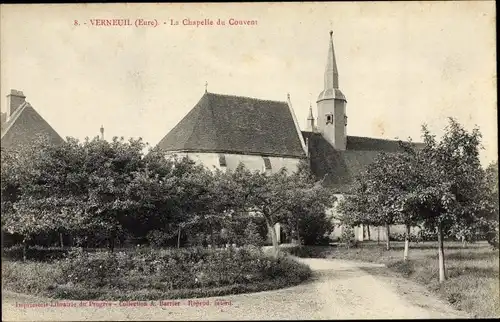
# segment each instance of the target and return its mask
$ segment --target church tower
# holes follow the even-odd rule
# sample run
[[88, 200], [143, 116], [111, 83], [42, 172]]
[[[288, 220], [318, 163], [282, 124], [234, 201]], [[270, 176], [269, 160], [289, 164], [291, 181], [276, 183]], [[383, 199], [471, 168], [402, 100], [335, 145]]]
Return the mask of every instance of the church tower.
[[339, 79], [335, 56], [333, 41], [333, 31], [330, 31], [330, 39], [327, 63], [324, 78], [324, 89], [319, 95], [317, 101], [318, 112], [317, 121], [317, 126], [318, 130], [329, 143], [337, 150], [346, 150], [346, 140], [347, 136], [346, 129], [347, 124], [346, 107], [347, 100], [339, 88]]

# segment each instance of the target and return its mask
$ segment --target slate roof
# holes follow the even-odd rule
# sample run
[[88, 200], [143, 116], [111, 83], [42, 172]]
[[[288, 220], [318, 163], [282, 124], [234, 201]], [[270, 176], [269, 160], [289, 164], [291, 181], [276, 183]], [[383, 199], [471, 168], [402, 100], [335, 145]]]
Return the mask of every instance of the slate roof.
[[263, 100], [253, 98], [209, 93], [205, 93], [200, 100], [190, 112], [158, 143], [158, 147], [166, 151], [203, 152], [247, 154], [254, 154], [266, 156], [274, 156], [304, 158], [305, 154], [293, 116], [287, 102]]
[[[305, 141], [307, 138], [311, 170], [319, 180], [324, 178], [324, 184], [338, 193], [344, 193], [348, 192], [356, 176], [360, 174], [366, 169], [368, 165], [374, 161], [377, 155], [381, 152], [395, 153], [401, 151], [399, 141], [364, 137], [348, 136], [346, 150], [342, 151], [337, 150], [327, 141], [323, 137], [320, 133], [307, 132], [303, 131], [302, 133]], [[417, 148], [423, 145], [420, 143], [414, 143]]]
[[15, 110], [11, 118], [4, 122], [3, 117], [2, 116], [1, 137], [1, 145], [2, 149], [6, 149], [15, 148], [33, 141], [37, 135], [46, 135], [53, 144], [59, 144], [64, 142], [57, 132], [39, 115], [27, 101]]

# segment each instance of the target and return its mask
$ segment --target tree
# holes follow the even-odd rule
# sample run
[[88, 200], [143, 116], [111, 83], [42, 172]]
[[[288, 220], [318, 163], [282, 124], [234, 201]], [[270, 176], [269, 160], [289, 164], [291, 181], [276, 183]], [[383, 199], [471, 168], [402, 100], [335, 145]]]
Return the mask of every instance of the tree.
[[1, 176], [2, 196], [2, 228], [7, 230], [10, 234], [19, 234], [23, 236], [23, 244], [26, 251], [27, 243], [37, 232], [44, 231], [48, 227], [52, 228], [50, 224], [54, 217], [44, 217], [48, 222], [43, 221], [38, 225], [33, 225], [30, 220], [25, 221], [19, 214], [17, 205], [23, 197], [23, 191], [26, 187], [26, 183], [29, 182], [29, 176], [36, 168], [36, 160], [40, 160], [45, 152], [49, 151], [51, 147], [47, 138], [39, 135], [33, 142], [11, 149], [2, 149], [2, 172]]
[[489, 225], [487, 225], [486, 237], [489, 243], [494, 247], [498, 248], [499, 244], [499, 203], [498, 164], [498, 160], [489, 164], [485, 171], [485, 183], [489, 199], [492, 205], [492, 209], [491, 214], [489, 218]]
[[174, 155], [167, 155], [159, 149], [153, 149], [144, 157], [145, 167], [144, 171], [136, 173], [136, 179], [130, 189], [130, 199], [136, 200], [141, 207], [138, 212], [143, 214], [146, 230], [153, 230], [162, 231], [169, 237], [176, 237], [177, 248], [181, 246], [181, 236], [186, 235], [204, 237], [210, 235], [213, 244], [214, 230], [220, 228], [222, 220], [227, 219], [227, 207], [221, 174], [217, 172], [213, 172], [201, 165], [186, 157], [178, 157]]
[[267, 228], [272, 240], [274, 255], [277, 257], [279, 253], [279, 248], [278, 241], [274, 226], [278, 222], [283, 218], [285, 208], [292, 196], [292, 190], [290, 178], [284, 169], [276, 173], [269, 175], [257, 171], [253, 172], [245, 168], [241, 163], [231, 175], [236, 186], [234, 191], [238, 197], [232, 200], [238, 200], [237, 205], [239, 204], [243, 211], [258, 216], [262, 216], [265, 220]]
[[475, 128], [470, 132], [466, 131], [458, 122], [450, 118], [443, 137], [438, 143], [435, 136], [430, 133], [426, 126], [422, 126], [425, 146], [420, 152], [419, 162], [421, 162], [421, 168], [427, 170], [422, 172], [421, 181], [415, 190], [415, 199], [426, 228], [431, 229], [435, 228], [438, 234], [438, 249], [439, 279], [440, 283], [446, 280], [444, 248], [444, 235], [448, 232], [480, 223], [485, 222], [490, 214], [493, 206], [488, 198], [485, 187], [484, 172], [481, 167], [479, 159], [480, 140], [481, 136], [479, 129]]
[[[129, 213], [131, 215], [124, 218], [124, 226], [131, 234], [137, 238], [147, 235], [158, 240], [166, 240], [173, 239], [177, 234], [177, 227], [178, 223], [187, 218], [182, 218], [179, 208], [179, 195], [182, 190], [180, 183], [179, 176], [174, 175], [174, 168], [183, 161], [173, 158], [168, 158], [160, 151], [155, 150], [146, 155], [143, 160], [145, 166], [131, 174], [131, 179], [125, 190], [126, 198], [130, 201], [129, 206]], [[160, 239], [160, 234], [167, 235]]]
[[418, 149], [409, 141], [407, 142], [400, 142], [400, 147], [404, 150], [400, 153], [392, 154], [385, 164], [385, 173], [389, 180], [389, 186], [390, 199], [392, 203], [391, 210], [396, 215], [395, 222], [405, 226], [405, 243], [403, 256], [403, 260], [407, 261], [409, 257], [409, 247], [411, 228], [421, 222], [418, 203], [418, 197], [415, 192], [421, 181], [422, 174], [425, 170], [419, 160]]
[[127, 194], [127, 189], [134, 178], [134, 173], [141, 171], [144, 167], [142, 151], [145, 145], [140, 138], [126, 141], [122, 138], [114, 137], [111, 142], [96, 138], [92, 140], [86, 139], [80, 147], [83, 152], [83, 173], [87, 178], [86, 184], [82, 189], [86, 197], [81, 204], [74, 208], [72, 212], [83, 214], [83, 219], [79, 228], [86, 233], [93, 232], [107, 237], [109, 250], [113, 251], [116, 239], [124, 230], [124, 224], [134, 215], [137, 204], [136, 200], [131, 200]]
[[[237, 210], [235, 213], [246, 213], [263, 218], [265, 222], [272, 241], [274, 256], [279, 257], [279, 248], [277, 236], [274, 227], [277, 222], [287, 222], [291, 215], [290, 211], [299, 199], [304, 197], [304, 193], [311, 195], [318, 191], [317, 188], [313, 188], [310, 180], [302, 180], [305, 174], [301, 173], [295, 175], [289, 174], [285, 168], [271, 174], [262, 173], [257, 171], [252, 172], [245, 168], [244, 164], [240, 164], [235, 171], [225, 173], [229, 177], [225, 186], [226, 204], [232, 204], [231, 208]], [[311, 203], [314, 203], [313, 198], [309, 197]]]
[[[379, 210], [376, 205], [372, 195], [368, 193], [368, 187], [363, 175], [355, 177], [354, 183], [350, 189], [349, 193], [342, 199], [338, 202], [337, 210], [340, 215], [338, 218], [343, 225], [350, 228], [343, 235], [344, 239], [351, 236], [352, 227], [360, 225], [360, 224], [367, 225], [371, 224], [376, 226], [380, 224], [377, 222], [378, 218], [374, 214]], [[352, 238], [354, 238], [354, 234], [352, 234]]]
[[416, 154], [411, 143], [406, 144], [400, 141], [401, 149], [399, 153], [380, 153], [364, 172], [358, 176], [349, 194], [339, 205], [339, 210], [342, 214], [342, 220], [346, 225], [355, 226], [360, 224], [369, 225], [386, 225], [386, 249], [390, 250], [390, 225], [397, 223], [404, 224], [406, 228], [405, 247], [403, 256], [404, 260], [408, 260], [410, 227], [416, 225], [418, 218], [418, 211], [413, 201], [413, 191], [418, 182], [421, 169], [417, 167]]
[[109, 247], [113, 250], [115, 238], [124, 231], [122, 225], [133, 209], [134, 201], [127, 198], [126, 191], [132, 179], [132, 174], [142, 168], [142, 150], [145, 146], [140, 139], [126, 142], [122, 139], [114, 138], [111, 143], [97, 138], [91, 140], [87, 138], [83, 143], [69, 137], [62, 145], [51, 145], [45, 142], [38, 142], [18, 152], [15, 166], [12, 171], [17, 181], [19, 191], [19, 195], [5, 221], [6, 226], [9, 230], [28, 236], [35, 234], [61, 230], [77, 234], [102, 235], [108, 239]]
[[330, 234], [333, 230], [332, 218], [328, 215], [326, 211], [332, 208], [336, 199], [331, 190], [323, 186], [321, 181], [316, 181], [310, 170], [309, 165], [304, 162], [301, 162], [296, 172], [292, 174], [294, 182], [299, 182], [302, 184], [296, 187], [295, 196], [287, 206], [288, 214], [286, 218], [289, 230], [295, 232], [298, 243], [306, 245], [313, 245], [322, 243], [325, 235]]

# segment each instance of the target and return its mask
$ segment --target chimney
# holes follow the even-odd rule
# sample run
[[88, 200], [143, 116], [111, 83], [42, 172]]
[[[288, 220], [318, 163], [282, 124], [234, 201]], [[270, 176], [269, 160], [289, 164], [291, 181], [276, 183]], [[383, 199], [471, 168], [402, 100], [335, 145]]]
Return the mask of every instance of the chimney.
[[11, 89], [11, 93], [7, 95], [7, 107], [6, 111], [7, 115], [7, 119], [9, 119], [20, 106], [24, 103], [25, 103], [25, 97], [22, 91]]
[[100, 130], [101, 136], [101, 140], [104, 140], [104, 128], [102, 124]]

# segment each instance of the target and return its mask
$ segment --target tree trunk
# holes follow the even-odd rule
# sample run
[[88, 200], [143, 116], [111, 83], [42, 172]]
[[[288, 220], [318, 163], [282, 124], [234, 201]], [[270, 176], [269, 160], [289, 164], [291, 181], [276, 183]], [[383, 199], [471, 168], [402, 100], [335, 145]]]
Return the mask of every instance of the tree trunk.
[[302, 243], [300, 235], [299, 224], [297, 220], [296, 227], [296, 233], [297, 241], [298, 245], [302, 245]]
[[461, 237], [462, 241], [462, 248], [466, 248], [466, 240], [465, 236], [463, 236]]
[[111, 236], [109, 240], [109, 244], [110, 252], [112, 253], [114, 252], [115, 244], [115, 238], [114, 234], [112, 235]]
[[390, 225], [386, 224], [385, 226], [386, 230], [386, 250], [390, 250]]
[[445, 281], [446, 279], [446, 275], [444, 257], [444, 248], [443, 233], [443, 229], [442, 224], [438, 224], [438, 254], [439, 274], [439, 282], [441, 283]]
[[64, 248], [63, 235], [62, 233], [59, 233], [60, 243], [60, 247], [63, 248]]
[[210, 243], [212, 248], [215, 248], [214, 243], [214, 235], [213, 226], [211, 226], [210, 235]]
[[377, 245], [381, 244], [380, 243], [380, 226], [377, 226]]
[[22, 243], [23, 245], [23, 261], [26, 261], [27, 259], [27, 253], [28, 249], [27, 240], [25, 239], [24, 238]]
[[278, 257], [279, 253], [279, 246], [277, 237], [276, 232], [273, 226], [270, 221], [266, 218], [266, 223], [268, 230], [271, 235], [272, 242], [273, 246], [273, 255], [276, 259]]
[[368, 240], [371, 240], [370, 225], [366, 224], [368, 225], [366, 225], [367, 229]]
[[178, 250], [180, 247], [181, 231], [181, 226], [179, 226], [178, 229], [177, 245]]
[[410, 225], [406, 225], [405, 243], [404, 248], [404, 261], [406, 262], [408, 259], [409, 246], [410, 236]]

